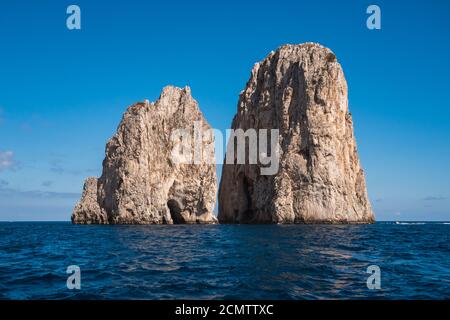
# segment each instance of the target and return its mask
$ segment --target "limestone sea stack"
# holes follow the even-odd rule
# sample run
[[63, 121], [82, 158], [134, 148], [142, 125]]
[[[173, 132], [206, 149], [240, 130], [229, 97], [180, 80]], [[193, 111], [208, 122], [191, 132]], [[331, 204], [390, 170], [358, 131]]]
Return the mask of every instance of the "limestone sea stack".
[[[171, 155], [175, 143], [171, 137], [175, 129], [193, 129], [194, 123], [200, 123], [202, 131], [210, 129], [188, 87], [183, 89], [167, 86], [155, 103], [143, 102], [134, 104], [126, 111], [115, 135], [111, 138], [106, 147], [106, 156], [103, 162], [103, 171], [100, 178], [88, 178], [85, 183], [83, 195], [72, 214], [72, 222], [79, 224], [161, 224], [184, 223], [213, 223], [217, 220], [213, 215], [217, 189], [216, 168], [213, 151], [210, 159], [203, 158], [201, 163], [175, 163]], [[214, 150], [214, 138], [202, 142]]]
[[255, 64], [245, 89], [240, 95], [237, 112], [232, 123], [232, 129], [279, 129], [279, 168], [275, 175], [261, 175], [261, 164], [224, 164], [219, 193], [219, 221], [223, 223], [374, 223], [374, 217], [367, 194], [364, 172], [359, 161], [353, 129], [352, 118], [348, 108], [347, 85], [342, 68], [332, 51], [318, 44], [307, 43], [299, 45], [286, 45], [271, 53], [260, 63]]

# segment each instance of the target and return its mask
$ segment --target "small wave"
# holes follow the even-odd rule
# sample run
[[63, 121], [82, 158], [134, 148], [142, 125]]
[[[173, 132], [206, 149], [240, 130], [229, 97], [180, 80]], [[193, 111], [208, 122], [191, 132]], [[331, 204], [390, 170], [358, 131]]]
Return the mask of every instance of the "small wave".
[[398, 221], [394, 223], [398, 225], [422, 225], [429, 224], [438, 225], [442, 224], [446, 225], [450, 225], [450, 222], [400, 222]]
[[427, 223], [421, 222], [398, 222], [398, 221], [394, 224], [401, 225], [423, 225]]

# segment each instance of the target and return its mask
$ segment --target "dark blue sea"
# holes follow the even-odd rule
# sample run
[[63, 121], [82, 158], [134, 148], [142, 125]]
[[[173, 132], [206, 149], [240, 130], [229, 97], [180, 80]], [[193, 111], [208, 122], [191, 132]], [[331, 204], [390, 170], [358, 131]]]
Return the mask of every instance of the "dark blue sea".
[[[450, 299], [450, 223], [377, 223], [373, 225], [189, 225], [115, 226], [85, 226], [66, 223], [0, 223], [0, 299], [350, 299]], [[69, 290], [65, 284], [68, 276], [66, 272], [68, 265], [78, 265], [81, 271], [81, 290]], [[367, 271], [369, 265], [380, 266], [380, 289], [367, 289]]]

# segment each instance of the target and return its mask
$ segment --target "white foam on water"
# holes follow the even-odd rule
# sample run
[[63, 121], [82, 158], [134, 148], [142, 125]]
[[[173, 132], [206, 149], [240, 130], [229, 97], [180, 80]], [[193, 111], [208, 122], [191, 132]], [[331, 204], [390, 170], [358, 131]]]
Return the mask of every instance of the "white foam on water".
[[420, 222], [415, 223], [411, 222], [396, 222], [397, 225], [423, 225], [426, 224], [421, 222], [419, 223]]
[[402, 222], [396, 221], [395, 224], [400, 225], [417, 225], [434, 224], [438, 225], [441, 224], [450, 225], [450, 222]]

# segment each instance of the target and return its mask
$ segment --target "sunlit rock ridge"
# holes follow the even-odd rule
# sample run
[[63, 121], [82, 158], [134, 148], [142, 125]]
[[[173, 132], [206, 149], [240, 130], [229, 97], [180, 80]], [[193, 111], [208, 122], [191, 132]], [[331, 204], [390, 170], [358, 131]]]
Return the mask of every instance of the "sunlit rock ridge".
[[[213, 213], [217, 190], [216, 166], [213, 153], [211, 158], [199, 163], [173, 163], [171, 155], [174, 145], [171, 135], [174, 130], [192, 127], [194, 123], [201, 123], [203, 131], [210, 129], [200, 110], [196, 101], [192, 98], [189, 87], [183, 89], [167, 86], [155, 103], [143, 102], [132, 105], [125, 113], [116, 133], [107, 144], [102, 174], [100, 178], [88, 178], [85, 183], [83, 194], [72, 215], [72, 222], [78, 224], [161, 224], [184, 223], [213, 223], [217, 221]], [[210, 144], [214, 149], [214, 140], [212, 136], [210, 141], [203, 141], [204, 144]]]
[[341, 67], [332, 51], [318, 44], [306, 43], [299, 45], [284, 45], [254, 66], [249, 80], [239, 99], [237, 112], [232, 123], [232, 129], [278, 129], [280, 142], [279, 169], [275, 175], [261, 175], [261, 164], [227, 164], [223, 166], [219, 195], [219, 211], [218, 218], [221, 223], [371, 223], [375, 220], [367, 194], [364, 171], [361, 167], [356, 146], [351, 115], [348, 109], [347, 84]]

